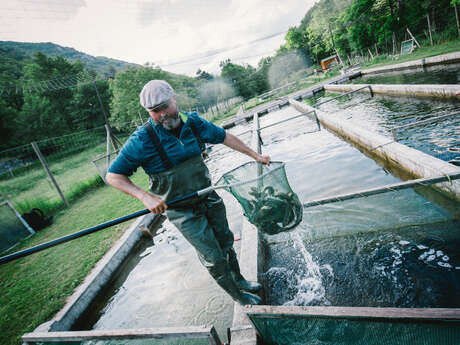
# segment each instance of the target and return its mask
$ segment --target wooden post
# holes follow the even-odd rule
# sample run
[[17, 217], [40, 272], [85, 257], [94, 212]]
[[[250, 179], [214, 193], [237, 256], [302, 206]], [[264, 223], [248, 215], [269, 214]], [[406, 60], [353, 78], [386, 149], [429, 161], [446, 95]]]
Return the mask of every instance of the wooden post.
[[370, 54], [371, 59], [374, 59], [374, 57], [372, 53], [368, 47], [369, 56]]
[[393, 44], [393, 55], [397, 54], [396, 53], [396, 40], [394, 31], [392, 36]]
[[456, 17], [456, 21], [458, 32], [459, 37], [460, 35], [460, 25], [459, 20], [458, 11], [456, 3], [454, 3], [454, 8]]
[[433, 42], [431, 30], [431, 27], [429, 15], [427, 12], [426, 19], [427, 17], [428, 27], [429, 37], [431, 45], [432, 46], [433, 46]]
[[51, 180], [61, 198], [68, 208], [69, 204], [65, 197], [56, 181], [47, 164], [39, 149], [39, 148], [36, 142], [32, 142], [31, 144], [33, 149], [38, 157], [45, 170], [47, 174]]
[[418, 42], [414, 36], [412, 34], [408, 28], [406, 28], [407, 32], [414, 41], [418, 47], [419, 48], [421, 48], [420, 44]]
[[26, 228], [31, 234], [35, 234], [36, 233], [32, 227], [25, 221], [19, 213], [10, 202], [11, 201], [7, 200], [1, 203], [0, 204], [1, 205], [6, 203], [7, 206], [14, 212], [16, 216]]
[[379, 55], [376, 43], [374, 44], [375, 48], [376, 56], [378, 56]]
[[111, 128], [108, 121], [108, 114], [107, 114], [102, 102], [96, 83], [96, 80], [93, 81], [94, 84], [93, 84], [96, 91], [97, 97], [99, 101], [105, 120], [106, 125], [106, 129], [108, 126], [108, 131], [109, 131], [113, 147], [114, 147], [114, 150], [118, 150], [118, 144], [117, 140], [114, 140]]

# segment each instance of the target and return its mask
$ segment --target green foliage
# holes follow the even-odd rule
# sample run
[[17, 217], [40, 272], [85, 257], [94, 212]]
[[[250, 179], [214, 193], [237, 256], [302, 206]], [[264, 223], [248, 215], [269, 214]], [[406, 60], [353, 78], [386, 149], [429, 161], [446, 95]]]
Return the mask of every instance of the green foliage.
[[44, 90], [40, 92], [36, 87], [43, 80], [51, 79], [68, 78], [78, 75], [83, 72], [83, 65], [79, 63], [72, 64], [62, 57], [50, 58], [43, 54], [37, 53], [32, 61], [24, 66], [24, 85], [34, 88], [36, 91], [24, 93], [24, 104], [19, 115], [18, 122], [19, 126], [18, 131], [22, 138], [29, 142], [40, 138], [49, 137], [67, 133], [77, 128], [76, 123], [78, 120], [78, 112], [73, 106], [74, 91], [69, 88], [54, 90]]
[[[0, 41], [0, 58], [2, 53], [8, 51], [7, 57], [8, 56], [20, 65], [24, 59], [33, 57], [38, 52], [52, 57], [61, 56], [68, 60], [75, 62], [79, 61], [83, 63], [86, 68], [94, 70], [104, 76], [113, 76], [115, 72], [121, 72], [129, 68], [140, 67], [139, 65], [105, 57], [95, 57], [78, 51], [72, 48], [65, 47], [55, 44], [49, 42], [45, 43], [32, 43], [5, 41]], [[22, 66], [18, 69], [21, 70]]]
[[145, 118], [146, 110], [139, 104], [139, 94], [146, 83], [151, 80], [158, 79], [166, 80], [174, 89], [177, 95], [177, 102], [179, 107], [187, 110], [193, 107], [197, 104], [198, 92], [196, 79], [167, 72], [158, 68], [144, 67], [145, 68], [131, 69], [117, 75], [110, 83], [110, 90], [112, 94], [112, 98], [110, 106], [111, 112], [111, 122], [116, 128], [121, 129], [129, 127], [131, 122], [139, 119], [140, 114]]
[[160, 69], [144, 68], [134, 69], [118, 74], [110, 83], [110, 87], [113, 97], [111, 101], [111, 124], [120, 129], [128, 127], [132, 120], [139, 118], [139, 113], [145, 113], [145, 109], [143, 109], [139, 103], [139, 94], [145, 84], [149, 81], [155, 79], [164, 79], [169, 82], [171, 81], [167, 72], [165, 72]]
[[257, 70], [253, 67], [249, 65], [245, 66], [234, 64], [228, 59], [220, 63], [222, 77], [226, 82], [234, 87], [238, 95], [246, 99], [248, 99], [260, 93], [265, 92], [268, 88], [266, 69], [260, 68], [262, 69]]
[[455, 3], [459, 4], [460, 0], [408, 0], [404, 1], [396, 0], [320, 0], [306, 13], [299, 26], [290, 28], [285, 38], [287, 43], [282, 46], [279, 52], [284, 52], [302, 49], [312, 60], [319, 64], [321, 59], [333, 54], [337, 51], [341, 56], [355, 52], [367, 52], [368, 48], [374, 50], [377, 45], [380, 52], [385, 51], [391, 53], [393, 34], [398, 44], [403, 40], [407, 39], [406, 27], [421, 41], [428, 38], [427, 14], [430, 18], [432, 33], [437, 38], [437, 42], [455, 39], [457, 34], [455, 16], [450, 5]]

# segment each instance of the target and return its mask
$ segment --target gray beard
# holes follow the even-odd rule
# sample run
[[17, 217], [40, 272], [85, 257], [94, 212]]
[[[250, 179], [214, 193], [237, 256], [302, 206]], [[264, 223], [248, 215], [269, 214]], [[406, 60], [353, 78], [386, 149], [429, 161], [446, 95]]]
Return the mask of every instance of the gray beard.
[[179, 127], [181, 120], [179, 116], [173, 118], [169, 117], [166, 119], [162, 121], [161, 125], [167, 130], [171, 130]]

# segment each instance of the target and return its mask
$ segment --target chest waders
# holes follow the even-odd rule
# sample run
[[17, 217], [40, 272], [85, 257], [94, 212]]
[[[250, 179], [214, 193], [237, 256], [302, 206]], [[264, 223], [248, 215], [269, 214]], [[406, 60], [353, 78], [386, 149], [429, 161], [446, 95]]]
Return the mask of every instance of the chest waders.
[[[233, 247], [234, 238], [227, 221], [225, 206], [222, 200], [216, 192], [213, 191], [203, 196], [182, 201], [167, 209], [166, 214], [170, 222], [174, 224], [186, 239], [195, 249], [200, 261], [208, 270], [211, 275], [222, 288], [235, 300], [241, 304], [260, 304], [261, 300], [258, 296], [245, 291], [255, 292], [260, 289], [261, 285], [255, 282], [246, 281], [240, 273], [237, 257]], [[160, 197], [165, 201], [203, 189], [211, 185], [209, 171], [200, 155], [195, 156], [175, 166], [170, 161], [152, 125], [148, 122], [145, 126], [166, 170], [161, 172], [149, 175], [149, 187], [152, 194]], [[197, 132], [191, 123], [192, 131], [200, 144], [201, 142]]]

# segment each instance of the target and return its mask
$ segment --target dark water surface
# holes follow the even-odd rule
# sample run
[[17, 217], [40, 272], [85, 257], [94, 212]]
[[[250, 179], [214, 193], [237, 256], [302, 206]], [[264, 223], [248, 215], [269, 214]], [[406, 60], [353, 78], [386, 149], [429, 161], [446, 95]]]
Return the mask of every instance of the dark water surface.
[[[432, 193], [412, 189], [304, 209], [303, 221], [294, 231], [273, 236], [264, 236], [265, 261], [264, 278], [267, 304], [276, 305], [392, 306], [397, 307], [458, 307], [460, 303], [457, 292], [460, 285], [460, 249], [459, 204], [447, 201], [442, 207], [435, 202]], [[286, 161], [289, 183], [303, 201], [394, 183], [399, 180], [382, 167], [356, 149], [325, 130], [311, 133], [306, 129], [313, 127], [304, 119], [304, 123], [293, 123], [284, 129], [273, 127], [262, 133], [263, 151], [272, 155], [273, 159]], [[285, 116], [292, 116], [298, 112], [288, 108], [262, 118], [261, 122], [265, 124]]]
[[[373, 97], [363, 94], [356, 93], [342, 97], [319, 106], [320, 110], [327, 112], [330, 116], [349, 121], [360, 127], [373, 131], [389, 138], [390, 143], [393, 139], [392, 132], [393, 128], [441, 116], [452, 114], [449, 118], [410, 128], [404, 128], [396, 131], [397, 141], [410, 147], [414, 148], [438, 158], [456, 165], [460, 165], [460, 102], [456, 101], [449, 102], [432, 99], [428, 99], [397, 97], [383, 97], [378, 95]], [[316, 98], [315, 102], [319, 103], [338, 95], [325, 93]]]

